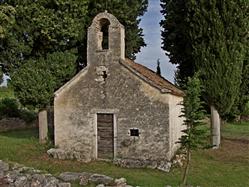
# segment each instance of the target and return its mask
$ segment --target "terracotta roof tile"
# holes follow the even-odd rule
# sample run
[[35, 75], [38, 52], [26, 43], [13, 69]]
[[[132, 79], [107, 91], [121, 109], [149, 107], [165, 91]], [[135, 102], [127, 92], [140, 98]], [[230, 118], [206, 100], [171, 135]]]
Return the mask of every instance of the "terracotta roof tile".
[[123, 61], [120, 63], [131, 68], [134, 70], [146, 80], [150, 83], [152, 84], [162, 91], [165, 90], [165, 92], [168, 92], [178, 96], [184, 96], [184, 92], [173, 84], [164, 78], [156, 74], [155, 72], [140, 64], [136, 63], [133, 61], [129, 59], [125, 59], [125, 61]]

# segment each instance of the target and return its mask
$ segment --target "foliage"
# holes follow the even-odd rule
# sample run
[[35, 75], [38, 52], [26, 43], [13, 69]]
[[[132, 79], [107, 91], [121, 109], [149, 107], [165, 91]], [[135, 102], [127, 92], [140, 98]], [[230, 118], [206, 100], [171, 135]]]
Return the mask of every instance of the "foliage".
[[[0, 62], [10, 74], [16, 94], [22, 104], [29, 107], [38, 108], [43, 107], [52, 101], [52, 93], [60, 86], [72, 77], [77, 72], [71, 68], [74, 68], [78, 70], [86, 65], [86, 52], [87, 28], [96, 14], [107, 9], [112, 13], [117, 16], [126, 27], [126, 40], [127, 56], [133, 57], [140, 49], [140, 47], [145, 45], [142, 36], [142, 30], [138, 26], [140, 21], [138, 17], [143, 15], [146, 10], [148, 4], [147, 0], [126, 1], [114, 0], [105, 1], [85, 0], [42, 0], [38, 1], [28, 0], [23, 1], [19, 0], [4, 0], [4, 6], [12, 7], [14, 15], [13, 24], [8, 29], [4, 38], [0, 44]], [[67, 66], [65, 59], [70, 58], [68, 62], [71, 66]], [[56, 59], [55, 56], [60, 53], [60, 59]], [[51, 55], [54, 55], [54, 59], [50, 59]], [[55, 60], [64, 61], [55, 63]], [[68, 56], [71, 52], [71, 57]]]
[[[198, 5], [202, 11], [195, 14], [196, 23], [204, 25], [203, 29], [198, 28], [194, 30], [193, 35], [197, 36], [201, 36], [201, 40], [201, 44], [196, 43], [194, 51], [194, 55], [196, 59], [195, 63], [202, 72], [202, 82], [205, 88], [206, 101], [211, 105], [215, 105], [220, 114], [225, 114], [229, 112], [236, 98], [239, 94], [239, 90], [241, 81], [243, 62], [245, 58], [245, 46], [244, 42], [245, 38], [244, 36], [246, 27], [245, 24], [245, 20], [242, 7], [244, 6], [242, 2], [230, 0], [231, 1], [223, 1], [219, 3], [215, 2], [205, 3]], [[206, 38], [208, 40], [203, 40], [202, 38]]]
[[249, 117], [249, 100], [245, 105], [245, 107], [242, 114], [244, 115], [248, 115]]
[[13, 89], [9, 86], [7, 87], [0, 87], [0, 99], [7, 98], [14, 98], [14, 93]]
[[[238, 104], [237, 102], [239, 113], [240, 114], [245, 115], [249, 115], [249, 50], [247, 52], [247, 57], [245, 61], [244, 61], [242, 77], [242, 82], [240, 86], [240, 92], [237, 100]], [[249, 49], [249, 45], [248, 44], [248, 49]]]
[[40, 109], [45, 107], [51, 103], [53, 99], [53, 95], [54, 91], [64, 84], [71, 77], [75, 74], [76, 68], [75, 62], [76, 56], [69, 52], [56, 52], [48, 55], [46, 58], [40, 57], [39, 59], [29, 60], [16, 71], [12, 76], [12, 84], [14, 88], [15, 93], [22, 104], [27, 107], [31, 109]]
[[22, 1], [5, 0], [5, 4], [15, 9], [15, 23], [9, 30], [9, 32], [0, 48], [0, 63], [4, 65], [8, 70], [12, 79], [13, 86], [17, 96], [22, 104], [30, 108], [36, 108], [43, 107], [50, 102], [54, 91], [56, 89], [72, 77], [76, 72], [76, 59], [75, 55], [79, 41], [81, 41], [86, 34], [85, 26], [86, 22], [88, 2], [79, 0], [74, 1], [70, 0], [66, 1], [60, 0], [56, 1], [52, 0], [30, 1], [32, 0]]
[[12, 35], [8, 37], [9, 40], [1, 53], [1, 63], [8, 62], [11, 66], [18, 67], [28, 59], [40, 56], [46, 56], [47, 53], [51, 53], [57, 51], [65, 51], [76, 47], [78, 43], [87, 32], [84, 28], [87, 11], [87, 1], [83, 1], [79, 0], [75, 1], [70, 0], [66, 1], [60, 0], [56, 1], [52, 0], [46, 1], [45, 0], [39, 1], [30, 1], [32, 0], [20, 1], [7, 0], [4, 2], [15, 8], [16, 13], [15, 20], [16, 23], [11, 31]]
[[11, 6], [7, 4], [0, 4], [0, 41], [4, 39], [6, 36], [8, 32], [9, 27], [10, 27], [14, 24], [15, 20], [14, 18], [15, 12], [15, 11], [14, 7]]
[[14, 98], [4, 98], [0, 100], [0, 119], [5, 118], [18, 118], [22, 119], [26, 122], [28, 123], [33, 122], [36, 118], [37, 117], [35, 112], [25, 109], [21, 108], [20, 103]]
[[239, 86], [241, 82], [242, 68], [245, 57], [245, 49], [248, 44], [248, 38], [247, 34], [248, 28], [248, 15], [247, 13], [249, 1], [239, 0], [218, 1], [214, 0], [208, 1], [203, 0], [199, 1], [179, 1], [161, 0], [165, 19], [160, 23], [163, 27], [162, 38], [163, 36], [163, 49], [170, 53], [169, 57], [172, 63], [178, 64], [178, 70], [177, 75], [180, 80], [180, 85], [184, 80], [186, 76], [192, 76], [195, 71], [200, 71], [200, 77], [205, 91], [204, 98], [209, 105], [214, 105], [222, 116], [229, 112], [239, 92]]
[[31, 110], [30, 110], [23, 108], [19, 108], [19, 115], [18, 117], [23, 120], [27, 123], [29, 123], [34, 122], [37, 118], [37, 113]]
[[[15, 22], [15, 18], [14, 17], [15, 13], [15, 9], [13, 7], [6, 4], [0, 4], [0, 52], [2, 52], [3, 46], [4, 46], [7, 39], [6, 39], [10, 29], [11, 29]], [[2, 83], [3, 79], [2, 80], [4, 68], [3, 67], [3, 62], [2, 64], [0, 59], [0, 84]], [[1, 60], [1, 56], [0, 54], [0, 58]]]
[[193, 77], [195, 70], [193, 52], [193, 45], [190, 37], [188, 31], [191, 27], [190, 28], [191, 21], [189, 17], [186, 5], [188, 1], [179, 0], [175, 1], [169, 0], [161, 0], [161, 5], [162, 9], [161, 12], [165, 18], [160, 22], [162, 29], [161, 33], [162, 39], [162, 48], [169, 57], [171, 64], [177, 64], [177, 70], [175, 76], [175, 80], [178, 85], [183, 86], [187, 83], [187, 77]]
[[161, 73], [160, 62], [158, 58], [157, 63], [157, 67], [156, 74], [160, 76], [161, 76]]
[[205, 116], [202, 104], [200, 97], [201, 97], [201, 88], [200, 81], [197, 76], [192, 77], [194, 78], [189, 78], [186, 87], [185, 95], [183, 103], [184, 108], [182, 109], [183, 115], [182, 115], [185, 119], [183, 124], [186, 128], [182, 131], [184, 133], [179, 140], [179, 143], [181, 143], [182, 149], [186, 150], [187, 157], [187, 161], [185, 167], [182, 181], [182, 185], [186, 185], [187, 181], [187, 176], [189, 171], [189, 167], [191, 156], [191, 152], [196, 149], [201, 148], [203, 148], [207, 146], [207, 141], [206, 130], [200, 127], [206, 124], [201, 121], [202, 120], [203, 120]]
[[187, 129], [183, 130], [184, 134], [180, 139], [180, 143], [181, 143], [183, 149], [184, 149], [188, 148], [192, 150], [193, 149], [201, 148], [205, 145], [206, 146], [205, 132], [206, 132], [203, 128], [199, 128], [204, 125], [205, 125], [205, 123], [201, 121], [205, 118], [205, 113], [203, 107], [203, 103], [200, 98], [201, 96], [201, 91], [202, 91], [200, 82], [199, 77], [195, 76], [192, 78], [188, 78], [188, 81], [186, 87], [184, 99], [183, 104], [184, 107], [182, 111], [184, 115], [182, 115], [185, 119], [183, 125], [187, 127], [185, 128]]
[[0, 100], [0, 118], [2, 119], [4, 117], [19, 117], [19, 104], [16, 99], [12, 98], [5, 98]]

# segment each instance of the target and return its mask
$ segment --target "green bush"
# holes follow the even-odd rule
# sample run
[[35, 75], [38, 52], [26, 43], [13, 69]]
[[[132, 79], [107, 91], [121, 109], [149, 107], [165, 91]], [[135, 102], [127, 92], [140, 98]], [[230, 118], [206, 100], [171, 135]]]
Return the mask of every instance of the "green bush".
[[20, 113], [19, 111], [20, 115], [19, 118], [23, 119], [26, 123], [30, 123], [34, 121], [35, 121], [36, 117], [37, 119], [37, 114], [35, 112], [27, 110], [28, 109], [22, 109], [21, 111], [20, 109]]
[[0, 101], [0, 119], [2, 119], [4, 117], [18, 117], [20, 116], [19, 105], [16, 99], [12, 98], [5, 98], [1, 100]]
[[243, 112], [243, 115], [249, 115], [249, 101], [248, 101]]
[[13, 98], [5, 98], [0, 100], [0, 119], [5, 118], [3, 117], [12, 118], [19, 118], [24, 120], [24, 121], [28, 123], [33, 122], [36, 118], [37, 116], [35, 112], [27, 110], [28, 109], [23, 109], [21, 108], [19, 103], [17, 99]]

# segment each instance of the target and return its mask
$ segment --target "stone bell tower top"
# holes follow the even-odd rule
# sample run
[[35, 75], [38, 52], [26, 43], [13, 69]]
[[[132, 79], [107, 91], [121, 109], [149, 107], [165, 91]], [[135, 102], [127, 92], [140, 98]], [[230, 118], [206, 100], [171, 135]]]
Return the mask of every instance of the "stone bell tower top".
[[99, 13], [93, 20], [91, 25], [88, 29], [87, 50], [87, 60], [89, 65], [92, 63], [98, 62], [100, 57], [103, 58], [104, 55], [105, 57], [106, 58], [112, 56], [112, 59], [115, 60], [121, 59], [125, 59], [125, 31], [124, 26], [120, 23], [116, 17], [106, 11], [105, 12]]

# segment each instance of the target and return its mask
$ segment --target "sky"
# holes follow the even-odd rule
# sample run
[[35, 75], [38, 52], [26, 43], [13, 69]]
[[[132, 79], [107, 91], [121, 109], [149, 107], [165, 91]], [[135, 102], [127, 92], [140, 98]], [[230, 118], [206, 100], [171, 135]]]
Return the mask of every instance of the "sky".
[[161, 9], [160, 4], [160, 0], [149, 0], [149, 4], [147, 12], [144, 15], [141, 19], [140, 27], [143, 28], [144, 38], [147, 45], [147, 46], [142, 48], [141, 52], [135, 57], [137, 57], [135, 61], [138, 63], [142, 64], [147, 67], [154, 71], [156, 71], [157, 64], [157, 60], [159, 57], [161, 64], [160, 62], [161, 72], [162, 76], [173, 83], [174, 81], [174, 73], [176, 69], [175, 65], [172, 65], [169, 61], [168, 57], [166, 56], [164, 51], [161, 48], [161, 29], [159, 23], [162, 18], [163, 18], [161, 13], [160, 12]]

